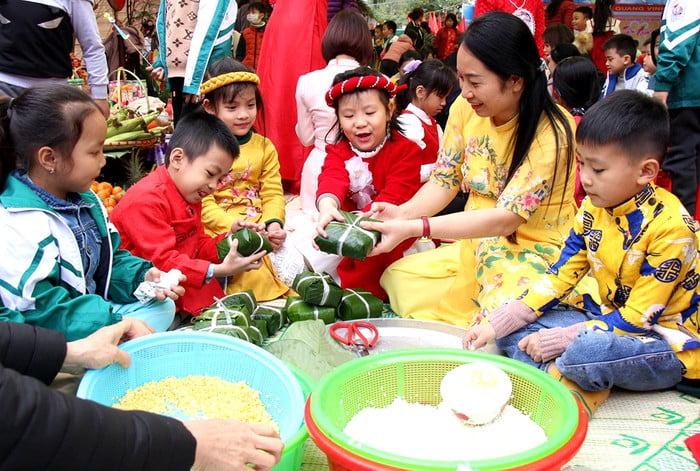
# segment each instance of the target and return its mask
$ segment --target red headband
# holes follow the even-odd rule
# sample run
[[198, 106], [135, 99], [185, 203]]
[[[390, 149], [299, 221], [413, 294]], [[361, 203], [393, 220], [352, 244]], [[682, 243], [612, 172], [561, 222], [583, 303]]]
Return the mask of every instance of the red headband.
[[359, 89], [383, 89], [389, 93], [390, 97], [394, 97], [396, 93], [396, 85], [384, 76], [379, 76], [369, 75], [367, 76], [356, 76], [335, 84], [328, 91], [326, 95], [326, 103], [332, 107], [334, 103], [341, 95], [346, 94]]

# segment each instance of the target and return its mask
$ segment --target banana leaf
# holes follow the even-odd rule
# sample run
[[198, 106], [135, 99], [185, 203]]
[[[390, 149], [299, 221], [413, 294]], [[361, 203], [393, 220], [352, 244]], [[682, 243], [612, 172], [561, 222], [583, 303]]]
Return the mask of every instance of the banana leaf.
[[241, 255], [246, 257], [257, 253], [264, 250], [268, 253], [272, 252], [272, 246], [268, 238], [248, 228], [243, 228], [217, 242], [217, 251], [219, 259], [223, 260], [229, 252], [231, 247], [232, 240], [238, 240], [238, 247], [237, 252]]
[[362, 289], [343, 289], [341, 301], [338, 307], [338, 318], [345, 321], [368, 318], [376, 318], [381, 317], [383, 306], [383, 301], [370, 293], [369, 291]]
[[329, 306], [334, 308], [339, 304], [342, 294], [342, 290], [335, 282], [331, 275], [324, 273], [319, 273], [306, 271], [297, 275], [292, 283], [292, 287], [300, 296], [306, 302], [318, 306]]
[[285, 307], [290, 323], [306, 320], [322, 320], [326, 325], [335, 322], [335, 308], [331, 307], [318, 306], [306, 303], [299, 297], [288, 297]]
[[364, 229], [359, 226], [360, 222], [365, 221], [380, 222], [376, 220], [362, 217], [357, 214], [341, 211], [340, 212], [346, 220], [343, 222], [335, 221], [331, 221], [325, 228], [328, 238], [324, 238], [320, 236], [315, 237], [314, 241], [318, 246], [321, 251], [332, 254], [336, 254], [358, 260], [364, 260], [372, 249], [380, 240], [381, 234], [377, 231], [373, 231]]

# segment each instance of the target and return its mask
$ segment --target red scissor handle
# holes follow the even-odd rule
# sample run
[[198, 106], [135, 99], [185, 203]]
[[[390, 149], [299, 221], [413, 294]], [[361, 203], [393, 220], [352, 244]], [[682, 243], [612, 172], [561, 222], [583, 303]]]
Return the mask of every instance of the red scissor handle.
[[[330, 335], [336, 340], [348, 346], [356, 345], [363, 345], [368, 348], [373, 348], [378, 340], [379, 334], [377, 328], [371, 323], [363, 321], [356, 321], [354, 322], [337, 322], [330, 326]], [[363, 329], [367, 329], [370, 331], [370, 335], [366, 337], [362, 330]], [[345, 329], [345, 335], [341, 335], [337, 330]]]

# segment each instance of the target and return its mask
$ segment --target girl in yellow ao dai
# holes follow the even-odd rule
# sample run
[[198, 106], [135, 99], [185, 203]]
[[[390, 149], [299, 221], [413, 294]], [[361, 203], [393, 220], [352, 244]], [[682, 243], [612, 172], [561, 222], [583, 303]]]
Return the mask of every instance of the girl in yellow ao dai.
[[[211, 235], [226, 233], [234, 222], [241, 219], [265, 225], [265, 230], [275, 250], [279, 249], [286, 239], [286, 233], [283, 228], [285, 215], [285, 201], [281, 181], [277, 152], [272, 142], [252, 129], [262, 103], [257, 84], [259, 80], [255, 74], [237, 61], [227, 58], [212, 65], [208, 72], [208, 81], [203, 85], [204, 93], [203, 107], [208, 112], [214, 114], [225, 122], [240, 142], [240, 156], [234, 161], [229, 174], [212, 194], [202, 200], [202, 220], [206, 232]], [[257, 300], [262, 301], [275, 299], [290, 293], [290, 289], [280, 280], [269, 256], [263, 257], [261, 268], [239, 274], [229, 279], [226, 288], [226, 294], [252, 289]], [[206, 88], [207, 84], [215, 86], [213, 90]]]

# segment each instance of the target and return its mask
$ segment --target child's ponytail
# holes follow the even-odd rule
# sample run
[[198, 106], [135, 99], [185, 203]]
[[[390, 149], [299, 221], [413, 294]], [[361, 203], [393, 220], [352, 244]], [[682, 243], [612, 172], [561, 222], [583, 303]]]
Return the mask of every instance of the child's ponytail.
[[395, 102], [396, 108], [396, 114], [400, 114], [416, 97], [416, 89], [420, 86], [424, 87], [426, 94], [436, 93], [439, 97], [446, 97], [452, 91], [456, 84], [456, 76], [454, 72], [441, 61], [436, 59], [429, 59], [424, 61], [414, 60], [404, 66], [404, 75], [400, 80]]
[[5, 182], [10, 173], [16, 168], [16, 159], [10, 139], [9, 126], [9, 118], [10, 110], [13, 100], [12, 98], [5, 96], [0, 96], [0, 193], [4, 188]]

